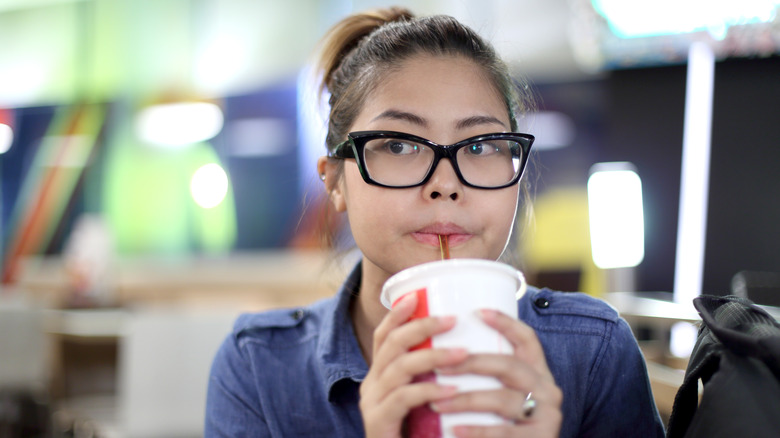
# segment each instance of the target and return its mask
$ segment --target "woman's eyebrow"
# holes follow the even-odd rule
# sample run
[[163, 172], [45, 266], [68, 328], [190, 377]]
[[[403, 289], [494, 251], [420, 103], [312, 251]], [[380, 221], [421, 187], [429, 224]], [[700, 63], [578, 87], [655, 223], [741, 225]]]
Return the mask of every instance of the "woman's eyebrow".
[[500, 120], [492, 116], [479, 115], [475, 115], [464, 119], [459, 120], [455, 125], [456, 129], [464, 129], [476, 126], [488, 124], [495, 124], [499, 125], [505, 129], [509, 128]]
[[[372, 121], [380, 119], [402, 120], [422, 127], [428, 127], [428, 121], [424, 118], [410, 112], [394, 109], [388, 109], [372, 119]], [[482, 125], [498, 125], [508, 130], [508, 128], [505, 123], [495, 117], [487, 115], [475, 115], [456, 121], [455, 128], [460, 130]]]
[[399, 120], [406, 121], [419, 126], [425, 127], [429, 124], [425, 119], [415, 114], [404, 111], [392, 109], [388, 109], [372, 119], [372, 121], [380, 119], [384, 119]]

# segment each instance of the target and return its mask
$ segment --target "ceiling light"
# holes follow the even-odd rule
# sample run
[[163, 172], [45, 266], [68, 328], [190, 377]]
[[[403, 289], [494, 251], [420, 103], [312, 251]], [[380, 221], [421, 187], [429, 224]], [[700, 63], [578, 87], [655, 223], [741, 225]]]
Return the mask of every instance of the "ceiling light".
[[622, 163], [598, 163], [592, 167], [590, 177], [587, 184], [592, 254], [594, 262], [601, 269], [634, 267], [644, 259], [644, 231], [643, 208], [641, 180], [631, 164]]
[[622, 38], [645, 37], [707, 31], [718, 39], [723, 39], [730, 26], [756, 23], [767, 23], [774, 19], [776, 9], [780, 4], [779, 0], [749, 0], [713, 2], [709, 0], [592, 0], [593, 8], [606, 18], [613, 33]]
[[150, 106], [140, 111], [136, 119], [136, 134], [144, 141], [156, 145], [170, 147], [179, 147], [211, 139], [221, 131], [224, 121], [223, 113], [219, 106], [206, 102], [180, 102], [161, 104]]

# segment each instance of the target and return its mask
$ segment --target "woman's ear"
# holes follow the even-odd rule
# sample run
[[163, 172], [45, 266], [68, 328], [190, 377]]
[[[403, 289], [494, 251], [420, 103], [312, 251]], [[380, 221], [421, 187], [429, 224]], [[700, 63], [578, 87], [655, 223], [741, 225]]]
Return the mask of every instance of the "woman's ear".
[[318, 159], [317, 166], [319, 177], [323, 182], [330, 201], [333, 205], [336, 212], [342, 212], [346, 211], [346, 205], [343, 188], [339, 178], [338, 177], [338, 163], [333, 159], [323, 156]]

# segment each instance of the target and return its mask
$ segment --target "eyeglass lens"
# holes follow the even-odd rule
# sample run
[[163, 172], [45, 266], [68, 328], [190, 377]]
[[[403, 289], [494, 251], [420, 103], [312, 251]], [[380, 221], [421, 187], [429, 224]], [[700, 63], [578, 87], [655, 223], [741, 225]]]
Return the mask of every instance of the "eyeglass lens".
[[[425, 179], [431, 168], [435, 157], [434, 151], [430, 146], [405, 139], [387, 138], [371, 139], [364, 146], [364, 156], [366, 169], [371, 178], [379, 183], [391, 186], [403, 186], [416, 184]], [[520, 144], [512, 140], [500, 139], [494, 139], [468, 144], [458, 150], [455, 157], [459, 169], [464, 179], [470, 184], [483, 187], [498, 187], [511, 181], [521, 169], [523, 149]]]

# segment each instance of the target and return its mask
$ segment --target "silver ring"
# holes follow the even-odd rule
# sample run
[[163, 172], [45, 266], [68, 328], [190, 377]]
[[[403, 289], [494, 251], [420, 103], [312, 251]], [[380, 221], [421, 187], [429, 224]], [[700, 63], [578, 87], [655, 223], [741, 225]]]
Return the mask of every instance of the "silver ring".
[[526, 397], [522, 407], [522, 412], [523, 416], [522, 420], [527, 420], [533, 415], [535, 410], [537, 406], [537, 402], [533, 397], [533, 393], [529, 392]]

